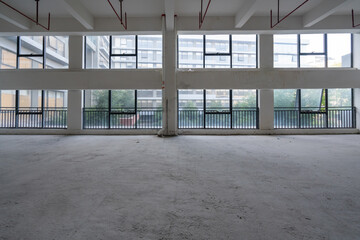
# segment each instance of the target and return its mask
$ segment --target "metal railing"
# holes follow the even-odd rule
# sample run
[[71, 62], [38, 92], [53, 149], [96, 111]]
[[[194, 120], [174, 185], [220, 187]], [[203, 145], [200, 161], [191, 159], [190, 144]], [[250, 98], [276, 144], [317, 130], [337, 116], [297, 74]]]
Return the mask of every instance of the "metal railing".
[[59, 129], [63, 129], [67, 128], [67, 108], [44, 108], [43, 110], [40, 108], [21, 108], [16, 111], [16, 108], [0, 108], [0, 128], [36, 128]]
[[254, 108], [233, 108], [232, 112], [227, 112], [226, 109], [221, 109], [221, 108], [214, 110], [213, 108], [205, 112], [201, 109], [191, 108], [180, 108], [178, 114], [178, 125], [179, 129], [199, 129], [203, 128], [208, 129], [254, 129], [258, 128], [258, 109]]
[[83, 108], [83, 128], [86, 129], [158, 129], [162, 128], [162, 109], [137, 109], [136, 113], [120, 112], [119, 111], [113, 112], [110, 111], [106, 108]]
[[319, 109], [319, 111], [314, 111], [315, 108], [302, 108], [301, 112], [298, 108], [274, 108], [274, 128], [281, 129], [302, 128], [306, 129], [313, 128], [311, 129], [328, 128], [355, 128], [356, 124], [355, 116], [356, 109], [350, 107], [344, 108], [328, 108], [328, 112], [324, 109]]

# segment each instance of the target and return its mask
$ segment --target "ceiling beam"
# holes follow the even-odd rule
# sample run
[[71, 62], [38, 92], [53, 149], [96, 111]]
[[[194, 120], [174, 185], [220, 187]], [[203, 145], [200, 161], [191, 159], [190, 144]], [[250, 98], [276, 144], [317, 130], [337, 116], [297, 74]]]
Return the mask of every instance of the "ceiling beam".
[[12, 10], [6, 6], [2, 4], [0, 6], [0, 18], [20, 28], [25, 30], [29, 30], [31, 26], [31, 22], [23, 16], [22, 16], [18, 13]]
[[66, 6], [68, 12], [77, 20], [87, 29], [90, 30], [94, 29], [94, 18], [90, 12], [86, 9], [80, 1], [81, 0], [64, 0], [64, 2]]
[[175, 5], [175, 0], [165, 0], [164, 5], [165, 3], [165, 7], [166, 23], [166, 29], [170, 31], [174, 30], [174, 23]]
[[235, 28], [240, 28], [244, 26], [248, 20], [252, 17], [256, 10], [259, 2], [259, 0], [245, 0], [245, 1], [241, 6], [241, 7], [237, 13], [235, 19]]
[[314, 25], [333, 14], [346, 5], [354, 1], [352, 0], [323, 0], [322, 2], [303, 16], [303, 23], [304, 27], [310, 27]]

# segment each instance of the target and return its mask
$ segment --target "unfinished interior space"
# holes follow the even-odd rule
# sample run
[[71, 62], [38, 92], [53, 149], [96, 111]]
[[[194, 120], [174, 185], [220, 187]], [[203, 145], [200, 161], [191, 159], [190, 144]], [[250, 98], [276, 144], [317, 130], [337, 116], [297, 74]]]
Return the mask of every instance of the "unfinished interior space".
[[310, 239], [358, 239], [360, 235], [359, 147], [360, 115], [360, 0], [46, 0], [0, 0], [0, 239]]

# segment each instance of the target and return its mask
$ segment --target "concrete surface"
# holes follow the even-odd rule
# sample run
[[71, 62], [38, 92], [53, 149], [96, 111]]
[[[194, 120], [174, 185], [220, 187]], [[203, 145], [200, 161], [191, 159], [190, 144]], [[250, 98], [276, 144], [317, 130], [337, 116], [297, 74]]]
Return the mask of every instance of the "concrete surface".
[[0, 239], [52, 240], [133, 239], [199, 239], [289, 240], [295, 239], [308, 240], [349, 240], [360, 239], [360, 135], [342, 135], [324, 136], [184, 136], [172, 138], [160, 138], [153, 136], [0, 136]]

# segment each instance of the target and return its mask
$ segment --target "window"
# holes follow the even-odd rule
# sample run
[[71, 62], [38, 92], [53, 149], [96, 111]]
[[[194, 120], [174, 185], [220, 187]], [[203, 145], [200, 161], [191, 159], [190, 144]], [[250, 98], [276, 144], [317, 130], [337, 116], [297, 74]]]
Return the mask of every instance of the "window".
[[0, 93], [0, 128], [47, 128], [58, 129], [67, 128], [67, 91], [61, 90], [2, 90]]
[[143, 35], [139, 36], [133, 35], [122, 35], [120, 36], [87, 36], [85, 39], [86, 42], [85, 47], [86, 54], [85, 59], [85, 67], [88, 69], [109, 69], [107, 68], [116, 69], [137, 69], [145, 68], [143, 69], [162, 68], [162, 39], [161, 35]]
[[161, 90], [84, 90], [84, 109], [83, 113], [84, 123], [84, 129], [122, 129], [151, 128], [156, 129], [162, 127], [162, 97]]
[[256, 129], [258, 126], [257, 90], [219, 90], [221, 89], [203, 90], [192, 89], [190, 90], [178, 90], [178, 103], [179, 107], [178, 111], [178, 125], [180, 129], [203, 128], [215, 129], [218, 128], [233, 128]]
[[[294, 68], [298, 67], [305, 68], [323, 68], [327, 67], [331, 68], [338, 67], [352, 67], [351, 49], [352, 41], [352, 34], [302, 34], [298, 35], [274, 35], [274, 68]], [[340, 42], [342, 46], [338, 46]]]
[[178, 67], [181, 68], [257, 68], [257, 35], [178, 35]]

